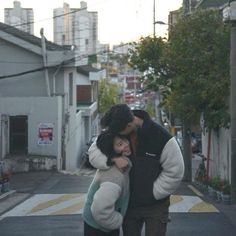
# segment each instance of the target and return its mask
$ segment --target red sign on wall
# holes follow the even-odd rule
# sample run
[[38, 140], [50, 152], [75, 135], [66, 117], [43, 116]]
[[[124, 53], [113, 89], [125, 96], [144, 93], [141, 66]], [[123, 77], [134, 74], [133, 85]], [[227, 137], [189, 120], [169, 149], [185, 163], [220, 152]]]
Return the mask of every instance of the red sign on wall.
[[53, 127], [54, 127], [53, 123], [40, 123], [38, 129], [38, 144], [41, 145], [51, 145], [53, 142]]

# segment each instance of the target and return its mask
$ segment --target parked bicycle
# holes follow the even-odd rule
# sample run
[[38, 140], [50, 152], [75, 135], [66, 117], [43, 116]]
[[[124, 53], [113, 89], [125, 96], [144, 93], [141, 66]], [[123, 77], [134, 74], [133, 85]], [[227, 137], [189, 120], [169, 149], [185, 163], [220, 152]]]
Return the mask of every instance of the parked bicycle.
[[198, 167], [195, 173], [194, 179], [197, 180], [203, 181], [206, 180], [206, 176], [207, 177], [205, 164], [206, 158], [203, 154], [198, 154], [201, 158], [202, 159], [201, 162]]

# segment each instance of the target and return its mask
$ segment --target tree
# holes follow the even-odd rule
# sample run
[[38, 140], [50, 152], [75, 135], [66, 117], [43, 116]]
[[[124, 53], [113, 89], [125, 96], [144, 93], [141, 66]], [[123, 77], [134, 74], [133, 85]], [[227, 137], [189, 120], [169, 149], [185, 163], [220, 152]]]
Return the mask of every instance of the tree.
[[[172, 112], [180, 117], [183, 122], [184, 132], [184, 156], [186, 163], [186, 171], [191, 169], [191, 148], [190, 143], [191, 124], [199, 121], [200, 114], [204, 115], [205, 125], [209, 130], [224, 127], [228, 127], [229, 121], [228, 105], [230, 80], [229, 79], [229, 51], [230, 47], [229, 32], [229, 27], [222, 22], [222, 18], [218, 10], [201, 10], [195, 12], [191, 15], [185, 17], [181, 17], [178, 21], [172, 28], [168, 42], [160, 38], [149, 38], [141, 39], [133, 51], [130, 52], [130, 60], [133, 67], [137, 68], [145, 74], [147, 87], [155, 91], [161, 90], [163, 97], [162, 105], [167, 107]], [[185, 179], [191, 181], [191, 173], [186, 173]]]
[[[214, 10], [195, 11], [191, 16], [181, 18], [173, 29], [170, 35], [169, 45], [166, 57], [169, 66], [172, 73], [171, 80], [171, 89], [172, 93], [167, 96], [166, 100], [173, 111], [177, 113], [183, 119], [185, 131], [183, 135], [186, 135], [193, 122], [199, 121], [200, 114], [203, 114], [205, 125], [208, 130], [207, 172], [208, 177], [210, 152], [211, 134], [211, 129], [218, 129], [221, 127], [228, 127], [230, 118], [228, 111], [229, 87], [230, 83], [229, 70], [229, 50], [230, 52], [229, 28], [223, 24], [222, 18], [218, 10]], [[184, 151], [186, 167], [190, 170], [191, 162], [191, 156], [190, 151], [187, 147]], [[184, 138], [185, 146], [190, 144], [190, 137]], [[191, 173], [187, 173], [187, 179], [190, 179]]]
[[229, 125], [228, 103], [230, 79], [229, 78], [229, 49], [230, 51], [229, 28], [223, 24], [219, 11], [213, 10], [205, 10], [203, 11], [197, 11], [190, 16], [181, 18], [171, 32], [168, 48], [166, 52], [165, 58], [169, 67], [171, 82], [170, 88], [172, 92], [167, 97], [167, 102], [173, 111], [179, 114], [183, 119], [194, 120], [198, 119], [201, 113], [203, 113], [206, 127], [210, 129], [214, 128], [225, 127]]
[[144, 73], [143, 79], [145, 79], [145, 84], [147, 89], [151, 89], [152, 90], [157, 91], [167, 85], [169, 81], [167, 75], [168, 68], [165, 61], [163, 59], [163, 55], [165, 50], [166, 44], [166, 39], [159, 37], [160, 38], [154, 37], [155, 38], [149, 37], [141, 38], [138, 43], [134, 42], [133, 47], [129, 50], [128, 54], [129, 58], [129, 65], [134, 68]]
[[106, 79], [101, 79], [103, 80], [99, 81], [98, 90], [99, 90], [98, 95], [98, 109], [99, 113], [103, 113], [108, 110], [111, 106], [117, 103], [118, 103], [119, 93], [119, 88], [116, 84], [112, 84], [111, 82]]
[[200, 113], [204, 113], [205, 123], [208, 128], [212, 128], [227, 127], [229, 122], [228, 105], [229, 87], [230, 83], [229, 76], [229, 51], [230, 47], [229, 32], [229, 27], [222, 22], [222, 18], [218, 10], [199, 10], [186, 17], [181, 17], [171, 31], [170, 36], [168, 41], [162, 38], [150, 37], [140, 39], [140, 42], [134, 44], [134, 49], [129, 51], [129, 57], [130, 65], [144, 73], [146, 87], [155, 91], [160, 90], [164, 99], [162, 104], [183, 119], [187, 119], [191, 121], [199, 120]]

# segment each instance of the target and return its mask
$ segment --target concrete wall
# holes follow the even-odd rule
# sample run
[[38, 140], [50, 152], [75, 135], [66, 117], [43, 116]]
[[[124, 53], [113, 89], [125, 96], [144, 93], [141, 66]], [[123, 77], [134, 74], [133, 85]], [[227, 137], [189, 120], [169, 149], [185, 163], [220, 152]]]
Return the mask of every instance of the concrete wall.
[[[61, 105], [62, 101], [61, 97], [23, 97], [15, 97], [17, 98], [10, 97], [6, 97], [0, 99], [0, 114], [7, 116], [13, 116], [24, 115], [28, 117], [28, 154], [34, 156], [49, 156], [55, 159], [55, 163], [60, 170], [61, 156], [61, 132], [62, 120]], [[38, 137], [39, 129], [39, 125], [43, 123], [49, 123], [53, 125], [53, 140], [51, 144], [44, 145], [39, 143], [39, 135]], [[44, 168], [49, 168], [48, 166]]]
[[82, 155], [85, 150], [86, 146], [85, 137], [85, 127], [84, 120], [82, 117], [82, 113], [81, 111], [76, 114], [76, 121], [75, 128], [72, 133], [71, 137], [71, 141], [68, 143], [67, 148], [67, 155], [66, 170], [73, 171], [80, 167], [81, 162], [82, 158]]
[[[212, 130], [211, 141], [209, 168], [209, 176], [213, 177], [214, 176], [220, 176], [222, 180], [223, 179], [226, 180], [230, 180], [231, 166], [231, 150], [230, 133], [230, 129], [221, 129], [217, 132]], [[207, 155], [208, 143], [208, 133], [206, 132], [202, 137], [202, 152], [206, 157]]]

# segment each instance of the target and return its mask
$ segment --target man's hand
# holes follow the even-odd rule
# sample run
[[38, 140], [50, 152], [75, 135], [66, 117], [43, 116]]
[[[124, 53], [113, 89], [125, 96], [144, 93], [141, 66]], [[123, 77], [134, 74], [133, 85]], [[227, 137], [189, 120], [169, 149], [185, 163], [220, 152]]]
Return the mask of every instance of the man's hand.
[[121, 156], [121, 157], [112, 158], [112, 162], [114, 162], [117, 167], [118, 168], [123, 172], [125, 171], [129, 164], [129, 162], [125, 158]]

